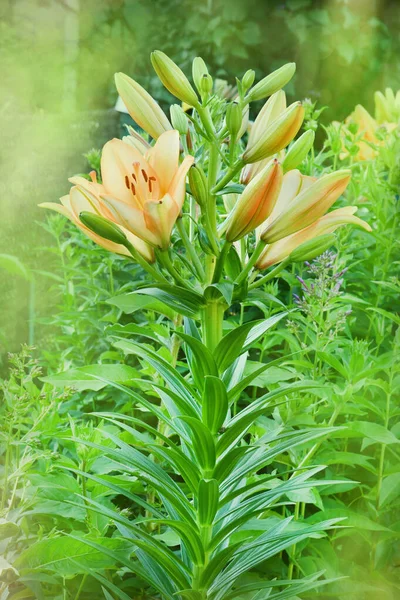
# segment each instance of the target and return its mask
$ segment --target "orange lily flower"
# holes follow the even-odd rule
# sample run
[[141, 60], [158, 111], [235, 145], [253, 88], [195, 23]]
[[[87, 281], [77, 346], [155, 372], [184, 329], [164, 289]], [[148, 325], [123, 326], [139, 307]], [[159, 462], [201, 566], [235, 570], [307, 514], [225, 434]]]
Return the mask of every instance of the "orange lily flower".
[[179, 134], [175, 129], [161, 134], [155, 145], [148, 150], [144, 156], [137, 148], [118, 139], [114, 139], [104, 145], [101, 162], [101, 168], [104, 190], [101, 196], [112, 215], [114, 222], [123, 226], [129, 231], [151, 245], [165, 250], [169, 245], [172, 229], [180, 213], [185, 197], [185, 185], [187, 172], [194, 161], [193, 156], [187, 156], [179, 166]]

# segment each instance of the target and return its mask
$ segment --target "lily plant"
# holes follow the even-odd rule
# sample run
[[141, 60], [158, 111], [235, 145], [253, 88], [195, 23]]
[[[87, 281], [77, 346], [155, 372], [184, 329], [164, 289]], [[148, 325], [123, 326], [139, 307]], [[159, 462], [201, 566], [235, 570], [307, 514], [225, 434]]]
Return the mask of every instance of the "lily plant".
[[[78, 441], [102, 452], [121, 475], [143, 483], [144, 494], [135, 494], [117, 479], [76, 471], [78, 477], [92, 478], [141, 509], [143, 516], [133, 519], [85, 495], [87, 509], [107, 516], [115, 525], [115, 536], [132, 542], [130, 557], [116, 557], [122, 566], [148, 583], [151, 593], [167, 600], [283, 599], [295, 596], [330, 582], [319, 573], [297, 580], [292, 578], [293, 568], [287, 563], [287, 577], [280, 581], [269, 580], [268, 573], [252, 579], [256, 567], [276, 555], [286, 564], [289, 548], [338, 525], [336, 519], [293, 528], [288, 493], [333, 482], [320, 476], [324, 467], [303, 462], [299, 468], [274, 474], [268, 468], [272, 461], [290, 448], [310, 445], [333, 429], [329, 427], [275, 431], [255, 441], [249, 432], [257, 419], [288, 398], [311, 391], [320, 384], [309, 381], [288, 383], [267, 391], [248, 405], [241, 401], [242, 393], [272, 363], [262, 364], [251, 374], [245, 369], [249, 347], [287, 316], [285, 310], [260, 319], [235, 322], [228, 318], [230, 306], [257, 303], [259, 288], [279, 275], [287, 265], [316, 257], [334, 243], [334, 230], [348, 223], [370, 231], [370, 226], [355, 215], [356, 207], [346, 206], [330, 210], [349, 185], [351, 173], [347, 168], [318, 177], [302, 173], [302, 165], [315, 142], [312, 130], [297, 137], [305, 116], [301, 101], [287, 105], [283, 88], [296, 72], [294, 63], [287, 64], [255, 84], [255, 71], [247, 71], [234, 89], [215, 85], [202, 58], [193, 60], [193, 85], [175, 62], [158, 50], [151, 57], [154, 68], [165, 88], [181, 102], [172, 106], [169, 118], [146, 90], [125, 74], [116, 74], [116, 87], [139, 129], [130, 128], [123, 140], [113, 139], [103, 147], [100, 174], [92, 173], [90, 180], [73, 176], [71, 192], [58, 203], [42, 205], [64, 214], [98, 245], [139, 263], [148, 276], [144, 286], [135, 286], [133, 294], [155, 298], [173, 321], [173, 350], [168, 361], [157, 349], [134, 338], [115, 332], [114, 343], [156, 370], [157, 378], [143, 378], [158, 401], [150, 402], [147, 395], [99, 375], [93, 376], [124, 391], [134, 404], [153, 415], [158, 425], [125, 414], [95, 413], [114, 428], [104, 431], [105, 442]], [[99, 573], [106, 597], [129, 598]], [[251, 103], [265, 101], [253, 123], [249, 118]], [[177, 542], [168, 545], [155, 533], [172, 531]], [[89, 538], [85, 543], [108, 554], [111, 550]]]

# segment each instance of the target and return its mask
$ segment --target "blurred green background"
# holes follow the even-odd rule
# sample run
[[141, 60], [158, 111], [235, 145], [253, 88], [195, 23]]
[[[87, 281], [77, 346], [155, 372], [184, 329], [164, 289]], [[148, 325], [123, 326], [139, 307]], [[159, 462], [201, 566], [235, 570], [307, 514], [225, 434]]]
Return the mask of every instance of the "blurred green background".
[[[287, 91], [291, 99], [309, 97], [330, 108], [323, 113], [324, 122], [344, 118], [357, 102], [372, 108], [374, 90], [388, 86], [400, 88], [400, 2], [396, 0], [198, 0], [0, 0], [0, 132], [0, 203], [1, 207], [0, 254], [14, 254], [30, 269], [39, 271], [51, 268], [49, 256], [41, 247], [51, 242], [37, 222], [45, 220], [45, 213], [36, 207], [38, 202], [55, 201], [69, 189], [68, 176], [88, 169], [83, 153], [120, 133], [120, 117], [113, 109], [116, 99], [113, 78], [114, 71], [123, 71], [136, 78], [166, 107], [171, 99], [152, 72], [148, 54], [155, 48], [165, 50], [189, 75], [192, 58], [199, 54], [206, 60], [213, 75], [234, 82], [234, 77], [253, 67], [259, 78], [288, 60], [297, 62], [297, 74]], [[0, 355], [15, 349], [28, 338], [28, 301], [30, 282], [6, 269], [0, 260], [1, 313], [0, 318]], [[47, 291], [49, 281], [38, 276], [36, 288], [36, 309], [42, 317], [51, 310], [55, 300]]]

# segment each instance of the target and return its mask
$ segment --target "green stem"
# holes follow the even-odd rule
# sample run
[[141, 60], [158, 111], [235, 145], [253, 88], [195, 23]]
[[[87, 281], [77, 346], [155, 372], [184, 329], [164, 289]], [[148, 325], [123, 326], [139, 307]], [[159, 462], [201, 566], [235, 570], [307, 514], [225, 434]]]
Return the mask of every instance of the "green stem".
[[80, 585], [75, 596], [74, 600], [79, 600], [79, 599], [81, 595], [82, 590], [87, 577], [87, 574], [84, 574], [81, 581]]
[[222, 337], [223, 316], [226, 309], [226, 305], [216, 301], [210, 302], [203, 308], [201, 318], [203, 338], [203, 342], [210, 351], [213, 351], [218, 344]]
[[225, 185], [231, 181], [238, 171], [242, 169], [245, 164], [242, 159], [238, 159], [238, 160], [226, 173], [220, 181], [216, 184], [212, 190], [212, 193], [215, 194], [219, 191], [225, 187]]
[[147, 273], [151, 275], [154, 280], [163, 283], [168, 283], [167, 279], [160, 273], [142, 257], [138, 251], [127, 241], [126, 246], [129, 251], [134, 259]]
[[192, 289], [190, 285], [188, 285], [187, 281], [181, 276], [175, 268], [170, 258], [168, 250], [164, 251], [161, 250], [156, 252], [158, 258], [160, 262], [163, 266], [170, 274], [174, 280], [177, 284], [188, 289]]
[[206, 263], [205, 268], [206, 266], [205, 279], [205, 284], [206, 286], [211, 284], [213, 279], [213, 276], [216, 264], [216, 257], [211, 255], [207, 255], [206, 258]]
[[212, 283], [218, 283], [221, 277], [223, 270], [225, 259], [232, 245], [232, 242], [225, 241], [225, 242], [219, 255], [216, 264], [212, 280]]
[[[291, 548], [290, 553], [290, 562], [288, 568], [288, 578], [290, 581], [293, 577], [295, 564], [296, 554], [296, 545], [295, 545]], [[299, 518], [299, 513], [300, 503], [296, 503], [295, 508], [294, 519], [296, 522]]]
[[187, 252], [191, 259], [197, 273], [199, 280], [203, 281], [205, 277], [205, 273], [195, 248], [188, 235], [184, 224], [182, 219], [178, 219], [177, 224], [177, 228], [180, 234], [183, 243]]
[[211, 141], [211, 140], [215, 139], [215, 131], [213, 123], [211, 117], [209, 109], [207, 107], [203, 107], [199, 105], [196, 109], [199, 115], [204, 128]]
[[261, 286], [277, 276], [289, 263], [289, 259], [285, 259], [283, 262], [278, 265], [271, 271], [268, 274], [261, 278], [256, 281], [249, 286], [249, 290], [257, 288]]
[[266, 241], [260, 240], [249, 260], [242, 272], [236, 280], [235, 283], [239, 284], [243, 282], [247, 277], [257, 260], [260, 256], [266, 245]]

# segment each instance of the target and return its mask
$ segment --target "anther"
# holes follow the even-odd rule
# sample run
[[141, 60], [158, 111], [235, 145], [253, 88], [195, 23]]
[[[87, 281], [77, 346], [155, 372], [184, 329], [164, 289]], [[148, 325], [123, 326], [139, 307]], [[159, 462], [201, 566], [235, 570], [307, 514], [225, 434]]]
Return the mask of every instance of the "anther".
[[132, 194], [135, 195], [136, 195], [136, 192], [134, 184], [131, 182], [130, 186], [131, 188]]
[[126, 174], [125, 177], [125, 184], [128, 189], [130, 189], [130, 183], [129, 178]]
[[148, 176], [145, 170], [143, 169], [141, 169], [142, 174], [145, 181], [147, 184], [148, 178]]

